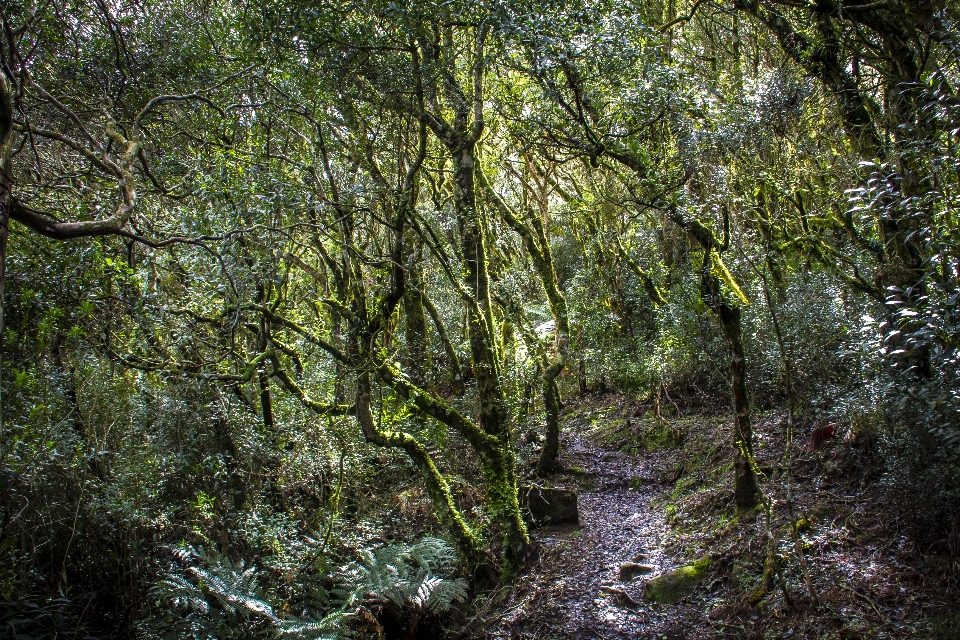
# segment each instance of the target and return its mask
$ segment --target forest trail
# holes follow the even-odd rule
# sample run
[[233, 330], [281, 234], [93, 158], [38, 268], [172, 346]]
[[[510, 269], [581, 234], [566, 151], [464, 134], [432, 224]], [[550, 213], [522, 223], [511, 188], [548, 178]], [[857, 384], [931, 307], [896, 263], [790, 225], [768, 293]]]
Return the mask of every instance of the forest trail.
[[[552, 478], [554, 486], [578, 487], [580, 525], [547, 527], [533, 531], [532, 536], [540, 546], [540, 558], [518, 582], [504, 607], [496, 615], [497, 623], [486, 630], [485, 638], [560, 638], [589, 639], [652, 638], [676, 640], [706, 637], [695, 628], [706, 623], [705, 615], [685, 604], [661, 605], [644, 600], [644, 585], [653, 578], [680, 565], [663, 551], [660, 544], [667, 530], [663, 510], [651, 504], [664, 487], [655, 453], [632, 455], [596, 444], [589, 417], [580, 411], [564, 417], [561, 462], [565, 471]], [[651, 566], [652, 572], [625, 582], [620, 580], [620, 567], [629, 561]]]

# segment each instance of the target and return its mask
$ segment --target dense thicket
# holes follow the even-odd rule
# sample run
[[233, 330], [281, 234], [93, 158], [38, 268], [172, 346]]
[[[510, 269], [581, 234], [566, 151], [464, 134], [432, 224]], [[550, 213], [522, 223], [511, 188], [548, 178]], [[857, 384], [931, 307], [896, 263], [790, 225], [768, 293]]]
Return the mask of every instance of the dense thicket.
[[537, 441], [536, 474], [549, 474], [558, 465], [561, 397], [608, 389], [725, 409], [732, 416], [730, 490], [738, 509], [750, 510], [762, 499], [750, 423], [756, 410], [790, 406], [793, 424], [836, 423], [873, 447], [889, 494], [899, 499], [912, 535], [935, 548], [960, 534], [960, 380], [958, 370], [960, 127], [958, 7], [944, 0], [649, 2], [486, 3], [56, 2], [3, 4], [0, 44], [0, 253], [1, 258], [0, 611], [7, 629], [39, 636], [52, 629], [108, 637], [333, 636], [375, 600], [382, 616], [441, 611], [466, 594], [451, 565], [481, 587], [528, 560], [531, 543], [518, 500], [518, 450]]

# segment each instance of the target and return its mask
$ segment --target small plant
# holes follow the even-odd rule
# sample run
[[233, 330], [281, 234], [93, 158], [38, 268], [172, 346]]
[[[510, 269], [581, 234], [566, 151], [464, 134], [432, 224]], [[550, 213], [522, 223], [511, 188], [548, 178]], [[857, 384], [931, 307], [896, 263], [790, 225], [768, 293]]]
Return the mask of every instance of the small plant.
[[182, 638], [288, 638], [300, 640], [339, 640], [344, 637], [347, 614], [336, 609], [319, 620], [306, 616], [301, 618], [277, 615], [270, 597], [260, 585], [261, 573], [254, 565], [248, 566], [242, 561], [235, 563], [226, 557], [186, 545], [171, 550], [172, 562], [151, 593], [156, 597], [154, 615], [139, 624], [142, 637], [167, 639]]
[[338, 576], [338, 580], [350, 588], [345, 600], [348, 606], [358, 602], [376, 602], [395, 605], [400, 608], [411, 607], [415, 610], [441, 613], [449, 609], [454, 602], [466, 600], [466, 585], [463, 580], [445, 578], [456, 565], [457, 557], [452, 547], [442, 539], [427, 537], [414, 544], [393, 544], [374, 550], [361, 551], [361, 560], [346, 567]]

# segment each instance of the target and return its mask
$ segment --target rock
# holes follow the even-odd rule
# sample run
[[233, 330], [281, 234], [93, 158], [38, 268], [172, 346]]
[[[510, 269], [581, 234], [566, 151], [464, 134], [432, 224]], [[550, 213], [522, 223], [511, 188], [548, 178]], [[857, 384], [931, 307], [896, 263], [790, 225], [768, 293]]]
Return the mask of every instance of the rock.
[[525, 512], [529, 517], [531, 526], [536, 527], [552, 524], [579, 523], [579, 516], [577, 502], [578, 493], [574, 490], [555, 488], [546, 488], [531, 486], [521, 490], [520, 500]]
[[622, 582], [628, 582], [641, 575], [645, 575], [651, 573], [655, 570], [655, 567], [646, 564], [642, 564], [635, 562], [625, 562], [620, 566], [619, 573], [619, 580]]
[[636, 608], [640, 606], [640, 603], [635, 600], [625, 591], [619, 588], [607, 585], [600, 585], [600, 592], [616, 597], [618, 604], [631, 608]]
[[645, 595], [647, 599], [663, 604], [675, 603], [691, 592], [711, 564], [710, 557], [704, 557], [693, 564], [682, 567], [674, 571], [661, 575], [647, 583], [645, 589]]

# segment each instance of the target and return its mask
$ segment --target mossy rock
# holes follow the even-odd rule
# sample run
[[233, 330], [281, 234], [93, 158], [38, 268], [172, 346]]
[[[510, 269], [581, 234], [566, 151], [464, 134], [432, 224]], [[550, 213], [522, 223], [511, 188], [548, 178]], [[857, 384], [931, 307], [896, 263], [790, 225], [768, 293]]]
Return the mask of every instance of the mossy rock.
[[711, 564], [710, 557], [705, 557], [692, 564], [661, 575], [647, 583], [645, 589], [646, 598], [655, 602], [663, 604], [669, 604], [677, 602], [690, 593], [702, 577]]

